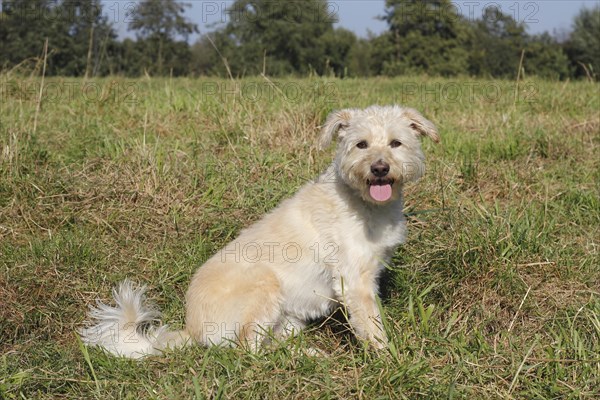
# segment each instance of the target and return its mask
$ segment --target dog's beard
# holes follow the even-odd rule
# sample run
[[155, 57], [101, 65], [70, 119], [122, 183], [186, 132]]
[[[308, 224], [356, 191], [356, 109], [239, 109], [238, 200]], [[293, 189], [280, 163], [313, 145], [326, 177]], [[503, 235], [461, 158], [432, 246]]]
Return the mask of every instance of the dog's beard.
[[393, 194], [393, 190], [394, 180], [387, 178], [375, 178], [373, 179], [368, 179], [367, 184], [369, 188], [369, 194], [372, 199], [378, 202], [386, 202], [392, 198]]
[[370, 174], [366, 176], [357, 174], [353, 171], [345, 175], [338, 169], [337, 173], [338, 179], [350, 188], [356, 191], [365, 202], [377, 205], [382, 205], [398, 199], [398, 191], [402, 181], [401, 177], [394, 178], [390, 177], [379, 178], [375, 177]]

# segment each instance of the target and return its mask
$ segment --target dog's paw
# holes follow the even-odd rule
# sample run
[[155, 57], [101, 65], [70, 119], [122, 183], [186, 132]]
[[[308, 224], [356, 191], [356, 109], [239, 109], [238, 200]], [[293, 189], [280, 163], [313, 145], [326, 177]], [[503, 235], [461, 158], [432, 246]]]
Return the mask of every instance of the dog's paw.
[[308, 347], [301, 350], [302, 354], [308, 357], [329, 357], [329, 354], [323, 350], [313, 347]]

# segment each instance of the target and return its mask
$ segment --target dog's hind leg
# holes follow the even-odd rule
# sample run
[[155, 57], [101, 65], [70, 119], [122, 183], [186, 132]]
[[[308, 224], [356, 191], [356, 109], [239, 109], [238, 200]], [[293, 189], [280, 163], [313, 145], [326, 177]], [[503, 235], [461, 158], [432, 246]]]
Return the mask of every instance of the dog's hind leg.
[[261, 341], [260, 337], [265, 335], [280, 319], [281, 290], [278, 278], [268, 267], [261, 264], [255, 264], [248, 266], [241, 266], [232, 263], [224, 264], [217, 261], [206, 264], [197, 271], [188, 290], [187, 297], [186, 329], [195, 341], [205, 345], [250, 345], [256, 348]]
[[241, 345], [248, 346], [250, 350], [257, 351], [265, 340], [274, 335], [281, 318], [281, 293], [279, 281], [270, 269], [264, 267], [254, 266], [252, 272], [255, 278], [250, 282], [260, 282], [260, 285], [246, 287], [242, 294], [246, 300], [239, 335], [239, 341]]

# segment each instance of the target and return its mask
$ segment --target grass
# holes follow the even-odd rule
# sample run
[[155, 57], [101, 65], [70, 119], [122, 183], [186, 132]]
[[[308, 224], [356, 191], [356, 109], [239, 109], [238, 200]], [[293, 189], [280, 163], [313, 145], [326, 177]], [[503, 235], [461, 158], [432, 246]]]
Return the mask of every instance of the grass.
[[[516, 94], [514, 82], [415, 78], [358, 80], [312, 79], [271, 81], [267, 80], [107, 79], [96, 80], [46, 79], [35, 130], [34, 125], [40, 80], [0, 75], [0, 398], [12, 398], [130, 398], [433, 398], [502, 399], [595, 398], [600, 395], [599, 147], [600, 101], [596, 83], [522, 81]], [[75, 334], [95, 298], [109, 299], [112, 286], [127, 276], [149, 285], [150, 295], [164, 312], [164, 320], [175, 327], [183, 326], [183, 297], [191, 275], [205, 260], [239, 232], [315, 176], [331, 161], [332, 149], [320, 153], [315, 146], [318, 126], [332, 109], [398, 102], [414, 107], [432, 119], [440, 129], [443, 144], [423, 143], [429, 166], [425, 178], [406, 189], [409, 239], [396, 253], [383, 282], [382, 301], [392, 345], [388, 351], [371, 352], [352, 339], [341, 322], [320, 322], [291, 342], [256, 355], [236, 349], [190, 347], [138, 362], [111, 357], [100, 351], [81, 347]], [[323, 350], [328, 356], [309, 357], [296, 350], [311, 346]]]

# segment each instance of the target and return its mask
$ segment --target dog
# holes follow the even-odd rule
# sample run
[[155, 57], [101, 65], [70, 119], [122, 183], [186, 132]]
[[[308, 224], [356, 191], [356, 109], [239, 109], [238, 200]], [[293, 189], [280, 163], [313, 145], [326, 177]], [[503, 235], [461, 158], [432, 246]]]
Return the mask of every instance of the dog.
[[349, 312], [349, 325], [356, 336], [376, 349], [385, 348], [388, 342], [377, 300], [379, 276], [398, 245], [406, 240], [406, 221], [403, 212], [403, 185], [417, 179], [424, 173], [424, 159], [419, 140], [426, 136], [437, 143], [440, 139], [435, 125], [414, 109], [396, 105], [382, 106], [373, 105], [365, 109], [344, 109], [332, 112], [322, 127], [320, 146], [327, 147], [335, 137], [338, 141], [334, 162], [317, 179], [306, 184], [294, 195], [248, 228], [195, 272], [186, 295], [186, 325], [182, 331], [170, 331], [166, 325], [156, 327], [152, 324], [159, 319], [159, 312], [145, 303], [145, 288], [126, 281], [113, 291], [116, 307], [100, 303], [90, 309], [88, 326], [80, 331], [81, 340], [88, 345], [101, 347], [113, 354], [132, 358], [161, 353], [164, 349], [191, 343], [203, 345], [238, 345], [257, 350], [271, 337], [283, 339], [304, 329], [308, 322], [328, 315], [341, 305]]

